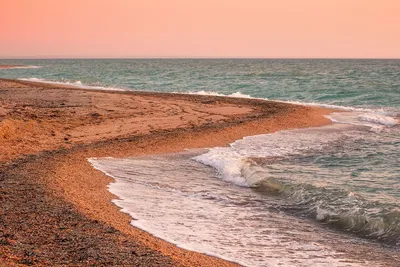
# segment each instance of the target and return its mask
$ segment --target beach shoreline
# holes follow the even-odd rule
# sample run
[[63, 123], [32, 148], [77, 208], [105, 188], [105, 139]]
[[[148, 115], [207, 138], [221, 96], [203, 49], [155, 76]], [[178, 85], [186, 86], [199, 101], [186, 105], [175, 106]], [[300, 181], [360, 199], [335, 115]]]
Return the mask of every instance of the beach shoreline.
[[21, 68], [27, 67], [29, 66], [19, 65], [0, 65], [0, 69], [6, 69]]
[[[114, 235], [108, 239], [117, 243], [109, 258], [95, 253], [102, 250], [102, 243], [92, 249], [96, 251], [77, 258], [73, 251], [78, 246], [86, 246], [84, 241], [70, 244], [70, 254], [61, 259], [63, 263], [86, 265], [90, 262], [125, 265], [128, 260], [139, 260], [146, 266], [170, 265], [195, 266], [235, 266], [236, 264], [198, 253], [184, 250], [130, 225], [131, 218], [110, 201], [116, 198], [106, 188], [114, 180], [91, 166], [87, 159], [93, 157], [121, 157], [180, 152], [185, 149], [224, 146], [245, 136], [269, 133], [287, 129], [322, 126], [332, 123], [323, 116], [335, 111], [326, 108], [310, 107], [253, 99], [244, 99], [223, 97], [139, 92], [116, 92], [70, 88], [65, 86], [13, 80], [0, 79], [0, 90], [3, 96], [0, 106], [0, 139], [3, 145], [1, 160], [4, 180], [17, 178], [29, 179], [29, 183], [41, 188], [43, 196], [51, 203], [60, 202], [58, 209], [67, 205], [76, 214], [78, 226], [85, 220], [90, 237], [99, 242], [104, 240], [100, 230], [93, 231], [95, 225], [101, 224], [105, 233]], [[8, 234], [1, 236], [0, 257], [12, 266], [32, 262], [37, 265], [55, 264], [56, 254], [40, 243], [34, 242], [28, 246], [37, 249], [32, 254], [26, 253], [28, 238], [15, 233], [19, 228], [11, 223], [19, 221], [24, 214], [15, 210], [15, 216], [10, 219], [7, 213], [1, 215], [2, 220], [9, 223]], [[130, 241], [135, 243], [139, 250], [148, 251], [131, 253], [129, 257], [124, 254], [129, 248]], [[74, 230], [70, 224], [52, 231], [48, 235], [57, 235], [66, 230]], [[29, 226], [34, 230], [50, 231], [30, 220]], [[1, 199], [5, 203], [9, 201], [8, 197], [23, 185], [19, 184]], [[51, 221], [46, 215], [40, 214], [41, 221]], [[73, 233], [86, 238], [87, 233]], [[9, 189], [4, 185], [3, 192]], [[60, 218], [54, 218], [53, 224]]]

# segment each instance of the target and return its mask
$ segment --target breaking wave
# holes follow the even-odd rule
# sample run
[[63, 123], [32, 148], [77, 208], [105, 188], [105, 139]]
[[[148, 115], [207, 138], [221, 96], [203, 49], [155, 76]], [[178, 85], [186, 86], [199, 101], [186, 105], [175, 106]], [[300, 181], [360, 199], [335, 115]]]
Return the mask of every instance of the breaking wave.
[[[207, 153], [193, 157], [196, 161], [214, 168], [221, 179], [239, 186], [251, 188], [261, 194], [275, 195], [282, 200], [276, 205], [277, 209], [303, 217], [309, 217], [319, 222], [341, 230], [394, 245], [400, 245], [400, 210], [396, 195], [398, 177], [393, 169], [398, 163], [398, 129], [393, 127], [386, 117], [362, 117], [371, 125], [379, 124], [389, 126], [388, 130], [380, 133], [370, 133], [364, 128], [365, 124], [359, 121], [360, 112], [337, 113], [342, 121], [358, 122], [363, 127], [346, 124], [335, 124], [321, 128], [316, 128], [276, 132], [278, 133], [247, 137], [233, 143], [228, 147], [211, 148]], [[372, 123], [367, 119], [374, 118]]]
[[193, 91], [185, 92], [173, 92], [176, 93], [180, 93], [198, 95], [216, 96], [230, 97], [241, 98], [255, 98], [249, 95], [239, 92], [235, 92], [230, 94], [224, 94], [216, 92], [210, 91], [200, 90], [202, 91], [198, 91], [192, 92]]
[[309, 184], [295, 184], [272, 179], [264, 178], [258, 184], [255, 190], [265, 193], [272, 192], [278, 194], [287, 199], [287, 204], [278, 206], [278, 208], [301, 216], [308, 216], [320, 222], [348, 232], [351, 232], [363, 237], [379, 240], [394, 245], [400, 245], [400, 210], [394, 205], [368, 201], [361, 196], [353, 192], [344, 190], [321, 187], [317, 187]]
[[[400, 246], [400, 209], [396, 204], [386, 203], [382, 203], [375, 201], [370, 201], [362, 196], [354, 192], [336, 188], [320, 187], [305, 183], [296, 183], [292, 181], [277, 178], [266, 169], [254, 163], [253, 159], [249, 159], [241, 166], [240, 170], [234, 170], [240, 172], [240, 176], [232, 175], [230, 181], [238, 185], [249, 187], [261, 194], [275, 195], [284, 199], [276, 205], [276, 209], [297, 215], [302, 217], [306, 216], [319, 222], [344, 231], [353, 233], [361, 237], [378, 240], [393, 245]], [[270, 162], [276, 161], [276, 159], [271, 159]], [[266, 158], [264, 162], [269, 161]]]

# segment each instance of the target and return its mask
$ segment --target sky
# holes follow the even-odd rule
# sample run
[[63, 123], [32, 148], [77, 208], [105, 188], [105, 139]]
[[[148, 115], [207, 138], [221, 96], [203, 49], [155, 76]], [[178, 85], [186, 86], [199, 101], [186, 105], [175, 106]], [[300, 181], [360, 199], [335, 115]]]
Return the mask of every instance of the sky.
[[290, 58], [400, 58], [400, 0], [196, 0], [0, 0], [0, 58], [165, 58]]

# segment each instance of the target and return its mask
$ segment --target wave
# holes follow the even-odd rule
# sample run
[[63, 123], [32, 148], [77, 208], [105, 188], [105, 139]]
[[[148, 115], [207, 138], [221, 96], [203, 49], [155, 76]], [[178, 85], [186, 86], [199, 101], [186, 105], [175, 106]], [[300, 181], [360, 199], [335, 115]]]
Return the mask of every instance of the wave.
[[230, 94], [224, 94], [216, 92], [210, 91], [200, 90], [202, 91], [197, 91], [191, 92], [193, 91], [185, 92], [172, 92], [175, 93], [179, 93], [196, 95], [200, 95], [215, 96], [229, 97], [240, 98], [247, 98], [258, 99], [262, 99], [260, 98], [256, 98], [246, 94], [244, 94], [238, 91]]
[[397, 118], [397, 114], [395, 115], [389, 112], [376, 111], [358, 112], [354, 112], [337, 113], [333, 113], [329, 115], [326, 115], [327, 118], [336, 123], [349, 124], [359, 126], [364, 126], [371, 127], [371, 131], [375, 131], [379, 132], [385, 127], [393, 127], [399, 125], [400, 121]]
[[216, 169], [220, 177], [224, 180], [232, 183], [239, 186], [248, 187], [252, 186], [245, 180], [241, 174], [242, 169], [246, 163], [244, 159], [241, 158], [233, 152], [233, 155], [230, 155], [221, 151], [221, 153], [215, 151], [219, 148], [214, 148], [213, 150], [207, 153], [194, 157], [193, 159], [205, 165], [213, 167]]
[[365, 126], [376, 127], [377, 125], [381, 125], [391, 127], [400, 124], [400, 122], [397, 118], [400, 114], [398, 110], [391, 110], [367, 108], [353, 107], [347, 106], [343, 106], [328, 104], [324, 104], [312, 102], [305, 103], [296, 101], [283, 101], [286, 103], [290, 103], [300, 105], [322, 107], [342, 111], [348, 111], [345, 113], [335, 112], [329, 115], [324, 116], [333, 122], [338, 123], [353, 124], [351, 125]]
[[372, 122], [373, 123], [380, 124], [388, 126], [394, 126], [400, 123], [399, 122], [397, 119], [396, 119], [392, 117], [378, 114], [369, 113], [365, 113], [358, 116], [358, 117], [360, 121]]
[[255, 190], [262, 193], [276, 193], [285, 198], [286, 203], [276, 208], [298, 215], [310, 217], [319, 222], [344, 231], [350, 232], [362, 237], [374, 239], [397, 246], [400, 245], [400, 211], [396, 206], [375, 202], [370, 202], [362, 197], [353, 192], [337, 189], [318, 187], [307, 184], [295, 184], [266, 178], [260, 182]]
[[315, 220], [323, 224], [345, 231], [350, 232], [362, 237], [373, 239], [397, 246], [400, 245], [400, 211], [397, 206], [375, 202], [370, 202], [353, 192], [337, 189], [321, 187], [303, 183], [297, 184], [290, 181], [278, 179], [274, 178], [268, 170], [258, 165], [261, 160], [263, 164], [268, 163], [279, 162], [280, 158], [246, 158], [234, 159], [234, 157], [225, 157], [221, 159], [201, 155], [194, 158], [198, 161], [209, 166], [216, 167], [220, 176], [225, 180], [239, 186], [248, 187], [262, 194], [277, 195], [283, 198], [283, 202], [276, 206], [277, 209], [303, 217], [305, 216]]
[[335, 144], [341, 144], [344, 140], [348, 140], [356, 138], [361, 134], [350, 125], [338, 124], [328, 126], [315, 128], [311, 128], [281, 131], [275, 133], [258, 135], [245, 137], [234, 142], [228, 147], [217, 147], [209, 149], [208, 152], [194, 157], [193, 159], [203, 164], [215, 168], [222, 179], [233, 183], [239, 186], [252, 187], [255, 183], [243, 179], [243, 171], [245, 167], [256, 162], [268, 163], [278, 161], [283, 158], [317, 153], [326, 150], [326, 148]]
[[99, 90], [118, 91], [127, 91], [128, 89], [119, 88], [113, 87], [105, 87], [101, 86], [89, 85], [84, 84], [80, 81], [62, 81], [64, 82], [57, 81], [47, 80], [39, 78], [22, 78], [18, 80], [27, 81], [38, 82], [43, 83], [61, 85], [70, 87], [75, 88], [88, 89]]
[[[242, 187], [247, 187], [264, 194], [274, 194], [279, 196], [284, 200], [276, 208], [295, 213], [302, 217], [307, 216], [324, 224], [365, 237], [383, 241], [391, 244], [400, 245], [400, 210], [398, 205], [386, 200], [369, 201], [353, 192], [347, 191], [331, 180], [330, 168], [341, 168], [352, 173], [347, 164], [353, 166], [359, 161], [358, 169], [373, 165], [376, 161], [381, 159], [375, 148], [370, 151], [372, 144], [380, 147], [387, 152], [396, 150], [387, 138], [397, 133], [397, 128], [391, 129], [384, 133], [385, 139], [379, 134], [369, 134], [364, 127], [349, 125], [357, 122], [361, 125], [383, 125], [392, 126], [391, 117], [374, 114], [368, 116], [362, 112], [343, 112], [337, 113], [339, 121], [347, 121], [347, 124], [341, 123], [319, 128], [303, 129], [275, 132], [277, 133], [247, 137], [236, 141], [228, 147], [211, 148], [207, 153], [192, 158], [201, 163], [215, 168], [220, 178], [226, 181]], [[316, 185], [308, 180], [310, 175], [321, 177], [321, 181], [330, 186], [318, 185], [319, 179], [315, 179]], [[361, 146], [367, 154], [363, 152], [357, 152]], [[296, 179], [292, 181], [290, 177], [295, 175]], [[307, 164], [310, 160], [313, 165], [302, 165]], [[385, 145], [391, 145], [389, 150]]]
[[274, 194], [283, 198], [283, 201], [276, 205], [277, 209], [303, 217], [309, 217], [323, 224], [367, 238], [374, 239], [397, 246], [400, 245], [400, 211], [397, 206], [387, 203], [370, 202], [354, 192], [339, 189], [320, 187], [304, 183], [295, 184], [296, 182], [273, 178], [271, 174], [265, 169], [254, 163], [243, 164], [241, 172], [243, 180], [254, 190], [259, 193], [269, 195]]

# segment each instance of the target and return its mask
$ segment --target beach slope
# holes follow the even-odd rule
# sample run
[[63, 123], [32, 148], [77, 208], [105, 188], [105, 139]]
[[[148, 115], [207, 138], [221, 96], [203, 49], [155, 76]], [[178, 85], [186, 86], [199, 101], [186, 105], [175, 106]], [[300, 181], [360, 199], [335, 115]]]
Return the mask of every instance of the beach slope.
[[254, 99], [243, 99], [222, 97], [139, 92], [117, 92], [71, 88], [58, 85], [0, 79], [0, 203], [0, 261], [7, 266], [40, 265], [60, 265], [83, 266], [91, 265], [152, 266], [229, 266], [235, 264], [194, 252], [186, 251], [131, 226], [129, 216], [121, 212], [111, 201], [115, 197], [107, 191], [107, 185], [113, 180], [90, 166], [87, 159], [91, 157], [119, 157], [176, 152], [189, 148], [201, 148], [226, 145], [245, 136], [272, 132], [284, 129], [325, 125], [331, 122], [322, 116], [333, 111], [324, 108], [308, 107]]

